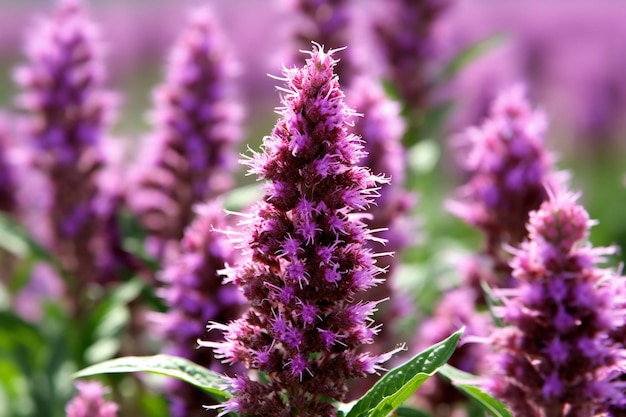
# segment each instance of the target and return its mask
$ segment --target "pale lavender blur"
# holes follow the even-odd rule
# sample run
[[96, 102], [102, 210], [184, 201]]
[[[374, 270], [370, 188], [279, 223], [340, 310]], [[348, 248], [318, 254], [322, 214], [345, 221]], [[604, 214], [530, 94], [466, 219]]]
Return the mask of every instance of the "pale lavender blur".
[[[508, 34], [505, 43], [463, 72], [448, 93], [458, 104], [450, 131], [478, 121], [497, 90], [516, 81], [527, 81], [533, 102], [542, 103], [553, 121], [551, 127], [561, 137], [576, 143], [596, 143], [615, 144], [626, 121], [626, 79], [620, 75], [626, 71], [626, 25], [626, 2], [611, 0], [455, 0], [437, 32], [437, 44], [442, 56], [451, 56], [462, 47], [496, 32]], [[186, 11], [194, 5], [207, 3], [216, 9], [245, 69], [242, 88], [249, 110], [247, 123], [260, 130], [251, 130], [251, 137], [274, 123], [274, 83], [266, 74], [280, 74], [285, 45], [292, 44], [288, 28], [295, 17], [286, 12], [279, 0], [204, 0], [153, 0], [149, 1], [90, 1], [89, 6], [94, 17], [104, 28], [104, 36], [109, 45], [109, 67], [113, 81], [113, 88], [128, 94], [126, 106], [148, 103], [149, 85], [136, 85], [135, 80], [141, 78], [151, 67], [155, 83], [165, 59], [165, 52], [183, 23]], [[0, 107], [8, 107], [13, 88], [8, 81], [9, 68], [17, 61], [25, 30], [33, 17], [50, 11], [53, 1], [27, 2], [14, 0], [3, 2], [0, 8]], [[359, 39], [372, 16], [370, 6], [385, 0], [353, 0], [353, 9], [361, 13], [355, 24]], [[135, 133], [141, 129], [145, 109], [123, 109], [121, 113], [128, 119], [123, 128], [133, 127]], [[357, 50], [362, 62], [369, 63], [373, 68], [381, 67], [373, 47], [356, 43], [352, 49]], [[132, 94], [140, 95], [140, 99], [133, 99]]]
[[[621, 1], [576, 0], [566, 1], [553, 0], [497, 1], [459, 0], [449, 19], [449, 48], [455, 49], [495, 33], [504, 33], [507, 38], [505, 42], [462, 74], [453, 95], [459, 98], [460, 110], [457, 114], [457, 126], [474, 122], [484, 115], [485, 105], [503, 87], [515, 81], [525, 81], [534, 101], [542, 104], [551, 117], [551, 129], [559, 140], [573, 139], [577, 145], [593, 142], [595, 146], [617, 142], [626, 120], [626, 79], [622, 75], [626, 69], [626, 26], [622, 25], [626, 18], [626, 3]], [[563, 144], [566, 149], [572, 142]]]

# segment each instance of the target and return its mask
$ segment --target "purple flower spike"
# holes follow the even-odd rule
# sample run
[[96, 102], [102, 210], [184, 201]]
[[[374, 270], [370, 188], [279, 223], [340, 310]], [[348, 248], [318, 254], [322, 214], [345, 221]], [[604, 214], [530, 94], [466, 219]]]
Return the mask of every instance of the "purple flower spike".
[[179, 241], [193, 216], [192, 207], [199, 202], [214, 198], [232, 186], [232, 179], [228, 172], [235, 163], [234, 145], [241, 137], [239, 123], [242, 114], [241, 108], [233, 99], [234, 94], [232, 80], [237, 71], [237, 67], [209, 9], [201, 8], [191, 14], [188, 25], [179, 37], [171, 53], [164, 84], [157, 88], [154, 95], [153, 123], [155, 130], [145, 143], [146, 158], [136, 189], [130, 197], [130, 202], [138, 213], [145, 228], [158, 242], [158, 248], [165, 241]]
[[24, 91], [18, 98], [18, 105], [33, 113], [30, 133], [36, 146], [42, 150], [38, 163], [45, 169], [52, 170], [57, 166], [75, 165], [101, 159], [100, 153], [95, 152], [101, 141], [102, 133], [111, 120], [115, 96], [103, 89], [104, 77], [103, 57], [99, 31], [87, 17], [79, 0], [62, 0], [52, 19], [40, 20], [29, 35], [26, 50], [30, 63], [15, 70], [15, 80]]
[[70, 291], [74, 294], [85, 294], [80, 287], [85, 283], [99, 280], [99, 258], [108, 246], [102, 235], [103, 226], [101, 218], [107, 202], [100, 189], [105, 161], [103, 150], [104, 134], [110, 123], [115, 96], [103, 88], [104, 74], [99, 32], [86, 15], [79, 0], [62, 0], [52, 18], [40, 21], [29, 34], [26, 50], [29, 63], [17, 69], [15, 79], [23, 91], [17, 102], [27, 111], [29, 117], [26, 135], [35, 147], [33, 159], [36, 166], [50, 182], [51, 202], [49, 207], [52, 233], [51, 244], [63, 266], [76, 280], [76, 287]]
[[[380, 192], [380, 196], [367, 212], [372, 216], [364, 221], [369, 229], [380, 231], [377, 235], [382, 239], [369, 241], [367, 246], [374, 252], [399, 252], [416, 242], [417, 225], [409, 216], [409, 212], [415, 206], [416, 196], [403, 188], [405, 183], [406, 155], [401, 142], [406, 126], [402, 117], [400, 104], [387, 97], [381, 85], [370, 77], [358, 77], [354, 81], [347, 97], [349, 106], [363, 116], [356, 120], [352, 132], [362, 138], [364, 149], [368, 155], [359, 163], [374, 172], [391, 178], [392, 184], [383, 187]], [[386, 256], [379, 258], [377, 266], [385, 270], [385, 280], [382, 284], [370, 289], [364, 297], [370, 300], [380, 300], [389, 297], [390, 301], [377, 315], [377, 319], [387, 324], [378, 341], [384, 341], [384, 351], [398, 342], [393, 338], [384, 334], [394, 328], [393, 323], [412, 312], [410, 300], [403, 294], [393, 290], [393, 270], [397, 263], [396, 257]]]
[[603, 256], [614, 252], [613, 248], [591, 248], [587, 241], [589, 229], [593, 224], [584, 208], [576, 203], [576, 196], [565, 194], [553, 197], [530, 215], [528, 226], [529, 238], [515, 252], [510, 264], [519, 285], [510, 291], [499, 314], [507, 327], [497, 330], [492, 339], [496, 350], [494, 370], [488, 385], [493, 394], [507, 403], [515, 416], [595, 416], [608, 405], [624, 402], [623, 395], [611, 380], [615, 375], [611, 371], [623, 354], [609, 336], [616, 323], [621, 321], [623, 301], [613, 295], [611, 282], [618, 279], [613, 272], [598, 268]]
[[480, 127], [470, 129], [465, 138], [469, 143], [469, 153], [465, 159], [465, 166], [470, 176], [467, 184], [459, 189], [457, 200], [447, 202], [447, 209], [471, 225], [482, 231], [486, 238], [485, 253], [496, 259], [496, 264], [500, 261], [502, 244], [517, 245], [526, 237], [525, 227], [529, 212], [538, 208], [541, 203], [547, 199], [548, 190], [557, 191], [564, 181], [564, 175], [553, 170], [555, 158], [544, 149], [545, 119], [542, 113], [532, 110], [525, 96], [525, 89], [518, 85], [501, 93], [494, 103], [489, 117]]
[[380, 10], [379, 16], [384, 16], [375, 23], [375, 30], [382, 48], [390, 77], [407, 107], [413, 109], [422, 110], [426, 100], [430, 82], [427, 75], [428, 64], [434, 56], [433, 33], [436, 22], [449, 6], [450, 0], [388, 0], [382, 3], [384, 9]]
[[117, 417], [118, 405], [116, 403], [104, 401], [104, 396], [106, 393], [106, 389], [96, 381], [80, 381], [75, 384], [79, 392], [77, 396], [69, 402], [66, 408], [66, 413], [67, 417]]
[[371, 344], [379, 326], [372, 327], [370, 316], [376, 309], [377, 302], [353, 302], [358, 293], [379, 283], [377, 275], [381, 272], [365, 243], [373, 237], [362, 221], [362, 212], [373, 202], [379, 184], [387, 181], [356, 164], [365, 156], [359, 138], [347, 133], [347, 127], [354, 114], [344, 103], [344, 97], [333, 69], [337, 61], [333, 58], [334, 50], [326, 52], [316, 44], [303, 68], [283, 69], [287, 86], [282, 101], [281, 118], [264, 144], [264, 152], [255, 154], [244, 162], [252, 172], [268, 183], [264, 199], [253, 208], [242, 245], [249, 249], [249, 259], [238, 267], [225, 270], [228, 280], [240, 285], [252, 306], [242, 318], [227, 325], [213, 324], [209, 327], [224, 331], [226, 341], [222, 343], [199, 342], [215, 349], [216, 355], [230, 363], [241, 362], [249, 369], [256, 369], [268, 375], [270, 382], [262, 383], [243, 376], [233, 380], [234, 398], [226, 403], [224, 412], [235, 411], [242, 416], [335, 416], [335, 408], [323, 399], [344, 400], [346, 393], [346, 380], [377, 372], [390, 354], [377, 356], [357, 351], [362, 344]]
[[[300, 17], [294, 20], [296, 47], [290, 50], [308, 49], [312, 40], [329, 49], [336, 49], [344, 47], [349, 44], [349, 30], [350, 16], [349, 1], [345, 0], [282, 0], [290, 6], [291, 16]], [[344, 58], [335, 66], [335, 71], [343, 85], [346, 85], [350, 61]], [[293, 56], [295, 62], [300, 62], [300, 56]]]
[[[381, 85], [370, 78], [362, 77], [355, 79], [348, 98], [350, 106], [364, 116], [355, 120], [354, 134], [361, 137], [367, 155], [360, 164], [369, 168], [372, 172], [384, 175], [392, 179], [392, 185], [383, 188], [375, 204], [369, 210], [373, 218], [366, 222], [371, 230], [386, 229], [379, 234], [386, 242], [370, 242], [375, 252], [386, 251], [397, 252], [415, 243], [416, 226], [412, 224], [408, 218], [408, 213], [415, 204], [416, 196], [404, 190], [406, 166], [406, 154], [401, 142], [406, 126], [402, 117], [400, 105], [387, 97]], [[379, 264], [382, 268], [390, 265], [392, 258], [388, 257]]]
[[[210, 321], [224, 322], [241, 317], [245, 299], [235, 285], [231, 284], [222, 285], [222, 278], [218, 272], [234, 261], [234, 250], [226, 236], [218, 231], [226, 229], [223, 209], [216, 203], [196, 207], [197, 217], [187, 230], [181, 244], [181, 253], [179, 258], [166, 268], [162, 276], [166, 286], [159, 291], [169, 308], [168, 312], [156, 317], [160, 330], [168, 344], [167, 352], [190, 360], [218, 372], [227, 371], [221, 362], [215, 360], [211, 352], [205, 349], [197, 349], [197, 339], [206, 332], [206, 323]], [[171, 380], [167, 390], [171, 403], [172, 417], [195, 416], [207, 416], [207, 411], [200, 406], [209, 402], [210, 398], [197, 388], [178, 380]], [[212, 341], [217, 341], [216, 335], [212, 334]]]

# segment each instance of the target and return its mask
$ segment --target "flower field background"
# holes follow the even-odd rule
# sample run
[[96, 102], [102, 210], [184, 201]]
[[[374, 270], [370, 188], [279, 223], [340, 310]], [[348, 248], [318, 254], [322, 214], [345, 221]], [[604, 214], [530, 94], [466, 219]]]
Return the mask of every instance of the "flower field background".
[[0, 1], [0, 417], [115, 416], [336, 416], [571, 416], [622, 415], [625, 411], [624, 369], [626, 284], [620, 274], [626, 246], [626, 77], [626, 6], [618, 1], [357, 0], [115, 1]]

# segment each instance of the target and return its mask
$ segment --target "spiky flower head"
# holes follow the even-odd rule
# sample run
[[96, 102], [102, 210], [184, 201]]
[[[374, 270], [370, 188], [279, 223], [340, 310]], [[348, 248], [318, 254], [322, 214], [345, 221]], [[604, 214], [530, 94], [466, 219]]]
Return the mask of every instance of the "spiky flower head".
[[[206, 349], [197, 349], [197, 339], [206, 333], [206, 324], [210, 321], [225, 322], [239, 318], [244, 308], [244, 298], [234, 284], [222, 284], [222, 276], [217, 272], [235, 261], [234, 249], [226, 236], [218, 231], [226, 229], [225, 213], [220, 204], [214, 203], [196, 206], [197, 217], [187, 230], [181, 243], [180, 254], [164, 271], [162, 278], [165, 286], [158, 291], [168, 307], [168, 312], [156, 315], [157, 329], [167, 342], [166, 349], [167, 353], [186, 358], [198, 364], [219, 372], [226, 372], [226, 367], [219, 361], [215, 360], [211, 352]], [[210, 398], [197, 388], [178, 380], [171, 380], [168, 384], [167, 393], [171, 403], [171, 412], [173, 417], [194, 416], [206, 416], [207, 412], [202, 408], [202, 404], [207, 404]], [[217, 340], [217, 335], [212, 333], [209, 340]]]
[[247, 262], [226, 271], [229, 280], [239, 284], [252, 306], [242, 318], [227, 325], [212, 324], [225, 333], [225, 343], [201, 342], [207, 346], [214, 347], [216, 354], [228, 363], [241, 362], [248, 368], [264, 372], [270, 379], [265, 383], [243, 376], [232, 380], [236, 396], [226, 403], [225, 411], [234, 411], [243, 416], [335, 416], [335, 408], [324, 399], [341, 400], [345, 398], [347, 379], [377, 372], [390, 354], [377, 356], [357, 350], [358, 346], [371, 343], [378, 330], [369, 319], [377, 302], [353, 302], [360, 292], [379, 283], [376, 275], [380, 272], [366, 243], [372, 236], [361, 220], [362, 213], [372, 202], [379, 184], [386, 181], [357, 164], [364, 155], [359, 138], [347, 133], [347, 126], [354, 113], [344, 103], [344, 97], [333, 69], [336, 63], [333, 50], [325, 52], [322, 47], [315, 45], [304, 67], [283, 69], [287, 88], [283, 89], [281, 116], [270, 136], [265, 138], [262, 153], [256, 153], [245, 161], [251, 172], [267, 182], [264, 198], [254, 208], [242, 239], [243, 246], [249, 248]]
[[75, 384], [78, 390], [78, 395], [71, 400], [67, 405], [66, 409], [67, 417], [116, 417], [118, 409], [117, 404], [103, 400], [107, 390], [98, 382], [94, 381], [80, 381]]
[[616, 279], [614, 272], [598, 267], [604, 256], [614, 252], [612, 248], [592, 248], [587, 241], [589, 229], [593, 224], [584, 208], [576, 203], [576, 195], [562, 194], [551, 198], [530, 214], [528, 225], [529, 238], [515, 252], [510, 264], [518, 284], [517, 288], [508, 291], [502, 308], [498, 312], [506, 326], [493, 334], [493, 344], [497, 351], [489, 386], [493, 394], [507, 403], [515, 415], [546, 417], [553, 416], [592, 416], [608, 404], [623, 403], [623, 397], [611, 380], [614, 375], [612, 369], [621, 357], [620, 350], [609, 336], [612, 329], [623, 320], [622, 302], [613, 295], [611, 282]]
[[199, 202], [214, 198], [232, 186], [232, 179], [229, 172], [236, 160], [233, 148], [241, 135], [239, 124], [242, 112], [234, 97], [233, 80], [238, 70], [228, 45], [217, 25], [216, 20], [208, 8], [198, 8], [191, 13], [186, 27], [179, 37], [171, 52], [164, 83], [155, 90], [152, 120], [154, 131], [145, 144], [145, 158], [136, 188], [130, 197], [130, 201], [155, 244], [155, 255], [162, 251], [163, 242], [180, 240], [193, 217], [193, 206]]
[[479, 127], [469, 129], [465, 137], [469, 146], [469, 153], [463, 157], [470, 180], [458, 190], [457, 200], [447, 202], [448, 210], [482, 232], [486, 239], [485, 253], [498, 258], [503, 244], [517, 245], [526, 237], [526, 224], [529, 212], [538, 208], [547, 198], [549, 189], [555, 191], [562, 186], [565, 174], [554, 172], [554, 157], [544, 148], [546, 123], [543, 113], [532, 109], [525, 96], [524, 86], [517, 85], [500, 93], [494, 103], [488, 119]]

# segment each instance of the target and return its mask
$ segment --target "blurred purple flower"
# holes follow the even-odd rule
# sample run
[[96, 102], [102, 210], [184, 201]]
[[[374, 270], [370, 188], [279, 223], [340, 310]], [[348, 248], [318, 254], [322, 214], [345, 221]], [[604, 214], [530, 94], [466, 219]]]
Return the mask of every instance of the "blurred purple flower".
[[[387, 242], [368, 242], [374, 252], [390, 251], [397, 252], [416, 242], [416, 228], [408, 218], [409, 212], [415, 204], [416, 196], [404, 189], [407, 165], [405, 149], [402, 144], [402, 137], [406, 129], [406, 125], [401, 115], [400, 104], [387, 97], [381, 85], [370, 78], [360, 77], [353, 82], [353, 86], [349, 90], [348, 105], [363, 116], [355, 120], [352, 132], [363, 139], [363, 148], [367, 155], [359, 164], [367, 167], [374, 173], [391, 178], [392, 184], [382, 188], [375, 204], [368, 211], [373, 218], [365, 222], [371, 230], [385, 229], [378, 235]], [[384, 267], [391, 264], [391, 258], [379, 261], [379, 266]]]
[[[222, 284], [222, 277], [217, 273], [235, 260], [234, 251], [228, 238], [220, 232], [226, 229], [225, 215], [220, 205], [215, 203], [196, 207], [197, 217], [187, 230], [181, 244], [181, 253], [179, 258], [166, 267], [162, 276], [165, 286], [158, 291], [168, 307], [168, 312], [155, 316], [160, 331], [167, 343], [166, 348], [167, 353], [186, 358], [196, 363], [218, 372], [227, 372], [226, 367], [220, 362], [215, 360], [211, 351], [204, 349], [197, 349], [197, 339], [204, 336], [208, 321], [225, 322], [239, 318], [243, 311], [245, 299], [236, 286], [232, 284]], [[207, 416], [207, 411], [201, 407], [212, 400], [206, 394], [194, 387], [178, 380], [172, 380], [168, 385], [167, 392], [171, 402], [171, 412], [173, 417], [194, 416]], [[218, 341], [217, 337], [212, 333], [207, 340]]]
[[435, 55], [435, 49], [433, 41], [433, 35], [435, 24], [449, 7], [451, 0], [388, 0], [381, 3], [381, 10], [375, 12], [379, 17], [375, 23], [374, 29], [377, 35], [387, 66], [387, 72], [390, 78], [402, 99], [405, 106], [414, 110], [423, 110], [431, 81], [428, 75], [429, 64]]
[[[391, 184], [382, 188], [375, 204], [368, 209], [371, 218], [364, 219], [365, 224], [383, 240], [370, 240], [367, 244], [373, 253], [390, 252], [397, 254], [417, 241], [417, 226], [415, 221], [409, 216], [417, 198], [414, 194], [405, 190], [406, 154], [401, 142], [406, 126], [401, 114], [400, 104], [387, 97], [381, 85], [370, 77], [359, 77], [354, 79], [347, 95], [347, 104], [362, 116], [356, 119], [350, 132], [363, 139], [363, 149], [368, 155], [358, 163], [376, 173], [392, 179]], [[397, 342], [393, 337], [383, 336], [387, 331], [394, 328], [394, 322], [411, 313], [412, 309], [406, 296], [395, 291], [393, 283], [393, 271], [398, 262], [396, 257], [386, 256], [377, 260], [377, 266], [384, 270], [385, 281], [379, 285], [368, 290], [364, 297], [368, 300], [381, 300], [389, 297], [390, 301], [375, 315], [378, 320], [387, 324], [378, 340], [385, 347], [382, 351], [394, 346]]]
[[35, 166], [48, 179], [51, 194], [49, 211], [52, 233], [51, 245], [64, 268], [75, 278], [71, 292], [75, 295], [84, 294], [82, 289], [87, 282], [101, 281], [100, 270], [102, 258], [108, 250], [102, 217], [106, 215], [108, 197], [101, 190], [102, 171], [105, 165], [104, 147], [104, 133], [111, 120], [114, 101], [114, 96], [103, 88], [104, 73], [99, 32], [86, 15], [79, 0], [63, 0], [51, 18], [39, 20], [28, 35], [26, 50], [29, 63], [15, 70], [15, 80], [22, 89], [17, 102], [29, 115], [25, 134], [34, 147], [32, 159]]
[[618, 277], [613, 272], [597, 267], [606, 255], [614, 253], [614, 248], [592, 248], [587, 241], [590, 228], [593, 224], [584, 208], [576, 203], [576, 196], [565, 192], [551, 198], [530, 214], [528, 225], [528, 239], [516, 250], [510, 264], [518, 286], [503, 293], [503, 307], [496, 311], [507, 326], [497, 330], [492, 336], [492, 343], [496, 350], [492, 374], [487, 385], [493, 394], [507, 403], [515, 415], [532, 416], [591, 416], [603, 410], [608, 404], [625, 402], [618, 386], [611, 383], [612, 369], [623, 355], [609, 335], [617, 323], [623, 322], [623, 300], [616, 298], [609, 283]]
[[494, 102], [488, 119], [480, 127], [470, 128], [462, 138], [469, 149], [468, 154], [459, 154], [464, 160], [464, 167], [469, 175], [468, 182], [458, 190], [456, 199], [445, 203], [448, 210], [482, 232], [486, 237], [485, 253], [494, 259], [496, 272], [501, 266], [508, 270], [501, 253], [503, 244], [515, 245], [522, 241], [526, 235], [525, 225], [530, 211], [536, 209], [547, 198], [549, 190], [556, 191], [563, 183], [566, 176], [553, 170], [555, 158], [544, 149], [544, 138], [546, 123], [544, 115], [532, 109], [526, 99], [524, 87], [518, 85], [502, 92]]
[[144, 145], [144, 159], [136, 186], [129, 196], [130, 203], [138, 214], [144, 226], [156, 242], [156, 256], [163, 256], [163, 245], [168, 241], [178, 241], [193, 218], [192, 206], [197, 203], [215, 197], [232, 186], [232, 180], [229, 170], [235, 163], [234, 145], [241, 137], [239, 122], [241, 117], [241, 108], [233, 99], [232, 79], [237, 69], [229, 48], [219, 32], [214, 18], [207, 7], [193, 10], [188, 25], [179, 37], [170, 55], [165, 82], [155, 90], [153, 119], [154, 132]]
[[[328, 49], [336, 49], [345, 47], [351, 44], [350, 37], [350, 26], [351, 14], [348, 0], [282, 0], [289, 9], [295, 42], [295, 46], [290, 47], [288, 51], [309, 50], [312, 40]], [[336, 65], [335, 72], [343, 86], [347, 85], [351, 63], [347, 57], [351, 50], [347, 50], [346, 55]], [[301, 66], [301, 55], [295, 54], [289, 61], [295, 62], [297, 66]]]
[[38, 163], [45, 169], [52, 170], [55, 166], [77, 165], [84, 158], [99, 161], [101, 157], [97, 151], [103, 132], [112, 117], [113, 95], [103, 90], [104, 74], [99, 31], [84, 13], [80, 0], [63, 0], [51, 19], [40, 19], [28, 35], [26, 53], [31, 62], [15, 70], [15, 80], [24, 90], [17, 100], [21, 107], [33, 113], [30, 133], [36, 146], [42, 150]]
[[12, 213], [16, 211], [18, 202], [16, 192], [17, 192], [16, 187], [15, 169], [10, 159], [9, 154], [10, 150], [8, 126], [4, 117], [0, 114], [0, 211], [8, 213]]
[[557, 1], [493, 2], [458, 1], [447, 20], [455, 50], [460, 50], [496, 33], [506, 35], [506, 44], [499, 48], [512, 52], [495, 57], [490, 51], [488, 61], [483, 57], [464, 69], [459, 76], [463, 81], [462, 94], [454, 94], [468, 103], [466, 112], [474, 112], [472, 102], [480, 100], [485, 90], [482, 85], [492, 88], [508, 80], [525, 80], [551, 116], [552, 140], [565, 151], [586, 152], [621, 150], [620, 132], [626, 125], [626, 82], [621, 75], [626, 67], [623, 38], [626, 9], [621, 2], [604, 1], [600, 3], [590, 0], [566, 3]]
[[347, 133], [347, 125], [355, 113], [344, 104], [343, 95], [333, 71], [336, 61], [332, 50], [327, 53], [316, 44], [304, 68], [283, 69], [287, 86], [282, 101], [281, 118], [264, 144], [264, 151], [245, 160], [250, 172], [267, 181], [265, 199], [254, 207], [241, 245], [249, 249], [249, 259], [237, 268], [230, 268], [225, 271], [229, 281], [239, 284], [252, 305], [243, 318], [226, 325], [215, 323], [209, 327], [225, 332], [226, 342], [199, 342], [212, 348], [227, 363], [242, 363], [249, 369], [256, 369], [267, 374], [270, 382], [264, 383], [241, 376], [232, 380], [235, 397], [225, 404], [224, 412], [234, 411], [243, 416], [335, 416], [335, 407], [322, 398], [342, 401], [346, 394], [346, 380], [378, 371], [391, 354], [375, 355], [356, 351], [359, 346], [372, 343], [379, 327], [372, 327], [370, 317], [378, 302], [352, 302], [358, 293], [379, 283], [377, 276], [381, 271], [375, 264], [372, 253], [364, 244], [373, 237], [361, 220], [363, 211], [371, 204], [379, 184], [385, 180], [356, 165], [364, 155], [359, 138]]
[[118, 405], [116, 403], [104, 401], [104, 396], [107, 391], [99, 382], [93, 381], [79, 381], [75, 383], [78, 390], [78, 395], [69, 402], [66, 407], [66, 417], [117, 417]]

